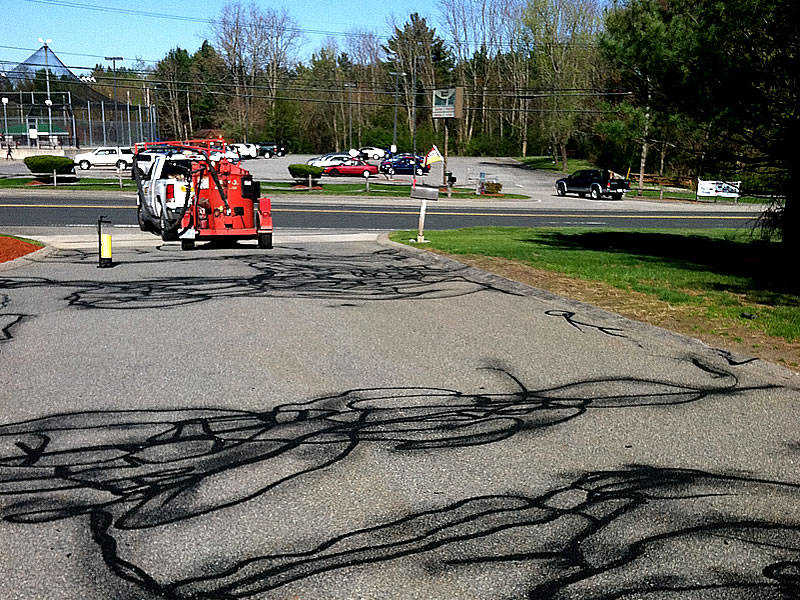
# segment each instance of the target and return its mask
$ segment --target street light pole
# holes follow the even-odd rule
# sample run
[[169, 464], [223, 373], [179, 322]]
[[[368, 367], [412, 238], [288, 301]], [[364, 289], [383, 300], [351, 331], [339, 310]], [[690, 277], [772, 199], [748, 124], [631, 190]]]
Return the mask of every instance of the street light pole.
[[113, 90], [114, 112], [114, 139], [117, 145], [119, 145], [119, 129], [117, 103], [117, 99], [116, 86], [117, 82], [116, 75], [116, 61], [121, 61], [125, 59], [120, 56], [114, 56], [110, 57], [106, 56], [104, 60], [112, 61], [113, 77]]
[[47, 97], [46, 104], [48, 108], [48, 139], [52, 145], [53, 128], [52, 127], [52, 108], [51, 110], [52, 103], [50, 93], [49, 66], [48, 53], [49, 48], [48, 44], [53, 40], [49, 39], [38, 38], [38, 41], [43, 44], [45, 55], [46, 79], [46, 87]]

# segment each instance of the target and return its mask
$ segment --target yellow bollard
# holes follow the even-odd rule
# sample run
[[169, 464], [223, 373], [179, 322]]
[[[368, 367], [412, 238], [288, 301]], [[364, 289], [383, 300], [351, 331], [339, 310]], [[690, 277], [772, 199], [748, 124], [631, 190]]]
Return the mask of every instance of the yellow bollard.
[[112, 237], [111, 232], [112, 222], [103, 216], [100, 216], [97, 225], [98, 236], [99, 256], [99, 260], [98, 267], [103, 268], [108, 268], [113, 266], [112, 257]]

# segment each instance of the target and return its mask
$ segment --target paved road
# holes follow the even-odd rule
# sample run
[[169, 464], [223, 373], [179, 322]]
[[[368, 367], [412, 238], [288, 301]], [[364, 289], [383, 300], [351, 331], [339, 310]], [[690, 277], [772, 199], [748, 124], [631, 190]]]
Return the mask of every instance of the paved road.
[[98, 269], [92, 251], [73, 250], [35, 256], [21, 267], [0, 272], [0, 517], [0, 597], [29, 600], [44, 598], [238, 598], [326, 600], [661, 598], [778, 600], [798, 597], [800, 497], [797, 378], [777, 367], [739, 357], [588, 307], [452, 265], [370, 243], [313, 244], [296, 240], [265, 252], [252, 247], [182, 253], [174, 245], [120, 249], [113, 269]]
[[[506, 202], [488, 206], [485, 202], [443, 201], [430, 205], [426, 222], [426, 229], [446, 229], [474, 226], [589, 226], [631, 228], [640, 227], [695, 228], [718, 227], [751, 227], [758, 213], [751, 208], [715, 207], [710, 208], [684, 205], [658, 205], [652, 202], [595, 202], [574, 198], [567, 202], [551, 199], [546, 202]], [[136, 225], [135, 198], [132, 193], [89, 193], [13, 192], [0, 193], [0, 228], [91, 225], [95, 223], [99, 214], [104, 214], [120, 225]], [[345, 229], [386, 230], [416, 228], [419, 203], [400, 199], [377, 199], [370, 201], [356, 201], [332, 197], [299, 199], [278, 196], [273, 199], [275, 228]]]

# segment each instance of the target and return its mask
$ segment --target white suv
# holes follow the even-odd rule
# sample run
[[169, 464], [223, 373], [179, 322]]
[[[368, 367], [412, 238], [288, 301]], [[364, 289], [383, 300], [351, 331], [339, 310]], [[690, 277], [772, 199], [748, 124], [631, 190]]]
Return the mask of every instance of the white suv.
[[120, 169], [127, 169], [132, 165], [133, 159], [133, 150], [128, 147], [100, 147], [92, 152], [83, 153], [79, 154], [74, 157], [74, 164], [85, 170], [94, 166], [101, 167], [116, 167]]

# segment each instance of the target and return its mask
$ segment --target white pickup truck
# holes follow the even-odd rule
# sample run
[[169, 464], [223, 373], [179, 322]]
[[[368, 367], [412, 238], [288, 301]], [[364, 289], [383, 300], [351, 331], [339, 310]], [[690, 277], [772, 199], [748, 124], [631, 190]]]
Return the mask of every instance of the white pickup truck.
[[94, 167], [115, 167], [121, 169], [127, 169], [132, 165], [133, 159], [133, 150], [128, 147], [99, 147], [92, 152], [80, 153], [74, 157], [74, 164], [85, 170]]
[[151, 164], [143, 182], [142, 189], [143, 202], [147, 205], [142, 208], [142, 198], [137, 197], [137, 209], [139, 226], [144, 231], [153, 230], [153, 224], [162, 229], [166, 228], [168, 221], [176, 220], [187, 204], [187, 193], [193, 195], [195, 191], [191, 189], [191, 159], [184, 154], [180, 153], [170, 156], [153, 154]]

